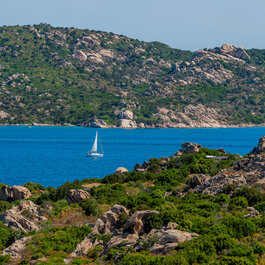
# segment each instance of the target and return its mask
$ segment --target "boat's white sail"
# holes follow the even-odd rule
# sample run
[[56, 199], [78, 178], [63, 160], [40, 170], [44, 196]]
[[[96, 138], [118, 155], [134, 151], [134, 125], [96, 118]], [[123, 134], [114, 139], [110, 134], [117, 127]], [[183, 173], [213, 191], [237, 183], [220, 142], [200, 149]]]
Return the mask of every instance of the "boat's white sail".
[[[100, 144], [100, 145], [102, 153], [97, 153], [98, 138], [98, 134], [96, 131], [96, 134], [95, 138], [94, 143], [90, 152], [87, 152], [87, 156], [92, 157], [101, 157], [105, 156], [102, 154], [104, 153], [103, 150], [101, 143], [101, 141]], [[100, 141], [100, 138], [99, 140]]]
[[91, 150], [91, 153], [94, 152], [96, 153], [97, 151], [97, 140], [98, 142], [97, 137], [97, 131], [96, 134], [95, 140], [93, 146]]

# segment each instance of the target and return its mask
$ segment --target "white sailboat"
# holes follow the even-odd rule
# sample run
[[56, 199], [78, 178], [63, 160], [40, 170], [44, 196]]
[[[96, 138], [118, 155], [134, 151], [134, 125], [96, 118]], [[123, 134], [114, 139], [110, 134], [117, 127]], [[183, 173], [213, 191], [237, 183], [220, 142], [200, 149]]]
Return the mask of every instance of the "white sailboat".
[[99, 141], [102, 153], [98, 153], [97, 151], [98, 147], [98, 133], [96, 132], [95, 140], [92, 148], [90, 152], [87, 152], [87, 156], [90, 157], [103, 157], [104, 155], [103, 149], [99, 138]]

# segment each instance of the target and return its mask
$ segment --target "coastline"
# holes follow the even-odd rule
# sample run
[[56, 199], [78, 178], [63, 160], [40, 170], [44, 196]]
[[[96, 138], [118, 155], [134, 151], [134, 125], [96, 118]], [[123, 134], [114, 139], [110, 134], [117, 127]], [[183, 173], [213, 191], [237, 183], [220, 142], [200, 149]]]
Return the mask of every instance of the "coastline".
[[208, 129], [229, 128], [250, 128], [261, 127], [265, 127], [265, 123], [259, 124], [236, 124], [238, 125], [233, 124], [229, 125], [213, 126], [164, 126], [159, 124], [150, 126], [143, 127], [141, 126], [131, 127], [127, 127], [107, 126], [86, 126], [82, 125], [66, 124], [47, 124], [35, 123], [33, 124], [0, 124], [0, 127], [9, 126], [22, 126], [43, 127], [78, 127], [91, 128], [112, 129]]

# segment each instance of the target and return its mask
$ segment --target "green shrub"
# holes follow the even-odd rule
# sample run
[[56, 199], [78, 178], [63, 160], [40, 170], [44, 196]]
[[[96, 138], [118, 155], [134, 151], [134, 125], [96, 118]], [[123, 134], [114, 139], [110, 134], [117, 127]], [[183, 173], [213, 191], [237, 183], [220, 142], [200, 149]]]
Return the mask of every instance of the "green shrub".
[[233, 257], [223, 256], [215, 263], [213, 264], [218, 265], [253, 265], [253, 263], [249, 260], [243, 257]]
[[0, 265], [4, 265], [8, 264], [8, 263], [10, 260], [10, 256], [8, 255], [0, 255]]
[[229, 205], [228, 204], [228, 209], [230, 210], [239, 209], [243, 209], [247, 207], [248, 206], [248, 202], [246, 198], [241, 196], [240, 197], [236, 197], [232, 198]]
[[78, 204], [83, 208], [81, 209], [85, 210], [85, 214], [89, 216], [91, 215], [96, 216], [100, 214], [101, 212], [99, 208], [99, 206], [96, 202], [91, 200], [92, 199], [87, 199], [82, 201]]
[[231, 256], [244, 257], [248, 259], [254, 263], [255, 263], [255, 259], [254, 252], [253, 248], [240, 244], [236, 244], [238, 245], [234, 245], [229, 251], [227, 255], [227, 256]]
[[11, 204], [9, 202], [5, 201], [0, 201], [0, 212], [2, 212], [8, 210], [10, 207], [11, 209]]
[[217, 203], [224, 204], [228, 204], [230, 202], [230, 198], [227, 194], [223, 193], [222, 193], [218, 195], [214, 198], [214, 202]]
[[227, 227], [227, 233], [233, 237], [240, 238], [247, 236], [252, 236], [256, 231], [256, 226], [254, 222], [248, 218], [248, 219], [242, 217], [234, 216], [228, 216], [230, 217], [226, 217], [221, 220], [221, 223]]
[[243, 187], [242, 188], [235, 190], [233, 194], [232, 193], [232, 198], [241, 196], [246, 198], [248, 202], [249, 205], [252, 206], [264, 200], [265, 198], [263, 194], [262, 194], [257, 190], [253, 188]]

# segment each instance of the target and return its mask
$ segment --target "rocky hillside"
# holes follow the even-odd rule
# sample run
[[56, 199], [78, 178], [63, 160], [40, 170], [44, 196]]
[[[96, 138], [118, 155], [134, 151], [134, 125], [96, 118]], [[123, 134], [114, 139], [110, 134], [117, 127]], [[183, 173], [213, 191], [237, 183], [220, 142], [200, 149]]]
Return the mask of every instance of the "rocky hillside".
[[12, 26], [0, 28], [0, 123], [5, 124], [41, 123], [52, 124], [72, 124], [85, 126], [116, 127], [213, 127], [239, 125], [264, 124], [265, 100], [264, 80], [265, 50], [245, 50], [226, 43], [219, 48], [201, 50], [194, 52], [173, 49], [164, 44], [157, 42], [147, 43], [111, 33], [70, 28], [55, 28], [46, 24], [30, 26]]
[[181, 150], [175, 153], [174, 156], [157, 159], [153, 158], [141, 165], [136, 163], [134, 170], [130, 172], [122, 167], [103, 179], [86, 179], [64, 184], [56, 189], [49, 187], [44, 188], [40, 184], [28, 183], [22, 186], [9, 187], [3, 184], [0, 190], [0, 264], [35, 264], [39, 265], [50, 264], [103, 264], [138, 265], [169, 264], [183, 265], [202, 264], [225, 265], [244, 265], [265, 264], [265, 188], [264, 184], [265, 148], [265, 136], [260, 139], [257, 147], [244, 157], [227, 153], [223, 149], [211, 150], [194, 143], [184, 143]]

